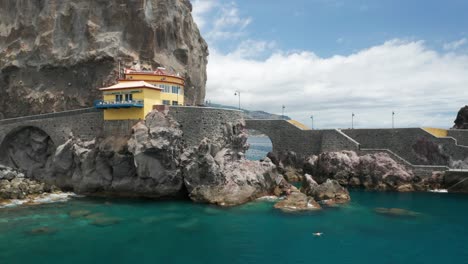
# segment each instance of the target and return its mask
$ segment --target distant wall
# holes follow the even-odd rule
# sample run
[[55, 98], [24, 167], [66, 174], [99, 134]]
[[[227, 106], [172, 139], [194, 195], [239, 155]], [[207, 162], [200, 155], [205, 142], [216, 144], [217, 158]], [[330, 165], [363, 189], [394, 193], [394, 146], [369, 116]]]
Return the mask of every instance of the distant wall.
[[461, 129], [450, 129], [452, 130], [448, 130], [448, 136], [456, 139], [458, 144], [461, 145], [468, 146], [468, 129], [463, 130]]
[[299, 156], [303, 156], [316, 155], [322, 152], [329, 151], [352, 150], [357, 151], [359, 148], [359, 144], [338, 130], [304, 130], [292, 124], [286, 120], [246, 120], [246, 124], [247, 128], [259, 131], [268, 136], [272, 142], [274, 152], [292, 151], [296, 152]]
[[410, 163], [419, 165], [439, 165], [446, 166], [449, 164], [439, 162], [435, 163], [423, 161], [414, 148], [416, 143], [422, 140], [434, 143], [439, 146], [440, 152], [450, 157], [454, 160], [463, 160], [468, 157], [468, 147], [458, 146], [453, 138], [438, 138], [420, 128], [406, 128], [402, 129], [355, 129], [341, 130], [346, 134], [355, 140], [360, 143], [361, 149], [388, 149], [410, 162]]
[[204, 137], [211, 138], [216, 138], [224, 135], [224, 129], [227, 129], [226, 123], [234, 123], [243, 119], [243, 113], [237, 110], [223, 109], [218, 108], [200, 107], [176, 106], [170, 106], [168, 114], [174, 118], [181, 126], [181, 128], [184, 133], [184, 138], [187, 144], [191, 146], [197, 146]]

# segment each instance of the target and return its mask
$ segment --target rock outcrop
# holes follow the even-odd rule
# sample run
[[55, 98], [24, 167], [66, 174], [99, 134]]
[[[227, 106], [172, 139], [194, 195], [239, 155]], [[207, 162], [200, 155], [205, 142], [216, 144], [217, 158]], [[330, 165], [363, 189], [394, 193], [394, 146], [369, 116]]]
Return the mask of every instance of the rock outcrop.
[[189, 104], [199, 104], [204, 102], [208, 48], [191, 16], [192, 5], [188, 0], [156, 0], [116, 1], [72, 0], [54, 1], [6, 0], [0, 2], [0, 91], [3, 95], [0, 99], [0, 118], [73, 109], [91, 105], [94, 100], [99, 97], [97, 88], [114, 83], [118, 76], [118, 60], [122, 66], [129, 66], [137, 59], [144, 66], [153, 68], [162, 66], [179, 73], [186, 79], [185, 92], [185, 101]]
[[320, 203], [329, 204], [327, 205], [336, 204], [348, 203], [351, 199], [348, 190], [343, 187], [335, 180], [327, 179], [324, 183], [320, 184], [314, 181], [310, 175], [306, 174], [301, 188], [301, 192], [313, 198]]
[[110, 137], [86, 142], [73, 138], [58, 147], [47, 169], [48, 173], [34, 174], [37, 180], [82, 194], [157, 198], [188, 197], [195, 201], [227, 206], [238, 205], [268, 195], [287, 193], [290, 186], [276, 169], [275, 165], [268, 159], [261, 161], [250, 161], [245, 159], [244, 154], [248, 146], [243, 121], [225, 124], [218, 137], [203, 139], [197, 147], [187, 147], [183, 139], [183, 133], [179, 125], [165, 112], [155, 111], [148, 114], [145, 121], [141, 121], [134, 126], [131, 137]]
[[304, 172], [310, 174], [319, 183], [324, 183], [329, 179], [336, 180], [340, 185], [354, 187], [362, 187], [366, 189], [385, 191], [399, 191], [426, 190], [440, 187], [443, 182], [443, 177], [436, 173], [431, 177], [423, 179], [414, 175], [413, 171], [395, 161], [387, 153], [377, 153], [360, 156], [351, 151], [343, 151], [339, 152], [326, 152], [316, 156], [312, 156], [307, 159], [304, 165]]
[[[233, 129], [225, 129], [225, 134], [213, 141], [206, 139], [202, 141], [198, 148], [187, 151], [182, 158], [183, 173], [186, 187], [191, 199], [195, 201], [212, 203], [224, 206], [229, 206], [241, 204], [258, 198], [262, 196], [270, 195], [274, 193], [276, 188], [281, 185], [284, 181], [283, 177], [277, 172], [276, 167], [268, 158], [261, 161], [252, 161], [244, 159], [244, 152], [248, 147], [247, 142], [247, 135], [243, 129], [244, 125], [243, 123], [234, 124]], [[232, 125], [228, 124], [228, 128]]]
[[274, 205], [274, 207], [281, 210], [285, 212], [294, 212], [309, 211], [313, 211], [321, 209], [321, 207], [313, 198], [308, 196], [305, 194], [298, 191], [294, 191], [296, 192], [293, 192], [282, 200], [278, 202]]
[[57, 190], [55, 187], [26, 178], [24, 173], [9, 167], [0, 166], [0, 199], [23, 199], [31, 195], [37, 195]]
[[460, 109], [454, 122], [455, 123], [453, 128], [458, 129], [468, 129], [468, 105], [466, 106], [465, 106]]

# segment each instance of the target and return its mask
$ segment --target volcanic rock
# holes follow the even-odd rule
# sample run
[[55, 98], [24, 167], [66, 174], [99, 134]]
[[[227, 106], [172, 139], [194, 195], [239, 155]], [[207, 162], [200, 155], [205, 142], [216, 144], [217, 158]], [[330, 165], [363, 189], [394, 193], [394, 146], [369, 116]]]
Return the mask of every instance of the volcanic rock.
[[293, 192], [284, 199], [278, 202], [274, 205], [274, 207], [281, 210], [285, 212], [311, 211], [321, 209], [320, 205], [311, 197], [308, 196], [300, 192]]
[[127, 1], [63, 0], [59, 1], [49, 0], [38, 1], [24, 0], [6, 0], [0, 2], [0, 91], [3, 96], [0, 99], [0, 118], [19, 116], [80, 108], [91, 105], [100, 95], [96, 88], [114, 84], [118, 76], [119, 60], [122, 68], [131, 66], [137, 60], [145, 70], [162, 66], [171, 71], [180, 73], [185, 79], [185, 103], [194, 105], [203, 103], [205, 95], [206, 71], [208, 48], [191, 16], [192, 7], [189, 0], [145, 0]]
[[301, 192], [302, 192], [309, 196], [314, 198], [317, 202], [323, 202], [337, 204], [349, 202], [351, 198], [350, 197], [348, 190], [341, 186], [336, 180], [332, 180], [328, 179], [323, 183], [319, 185], [318, 183], [314, 181], [310, 175], [306, 174], [301, 188]]
[[453, 128], [458, 129], [468, 129], [468, 104], [460, 109], [454, 122], [455, 123], [453, 127]]

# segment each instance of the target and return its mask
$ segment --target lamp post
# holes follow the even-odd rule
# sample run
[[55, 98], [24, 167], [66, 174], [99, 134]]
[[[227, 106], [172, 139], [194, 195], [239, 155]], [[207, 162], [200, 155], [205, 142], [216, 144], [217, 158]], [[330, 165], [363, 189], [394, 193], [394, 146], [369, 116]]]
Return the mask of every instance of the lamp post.
[[311, 129], [313, 129], [314, 116], [312, 115], [310, 116], [311, 120]]
[[241, 92], [237, 90], [236, 90], [234, 95], [237, 96], [238, 96], [238, 109], [241, 110], [241, 106], [240, 102]]
[[352, 124], [351, 129], [354, 129], [354, 118], [355, 114], [353, 112], [352, 115]]
[[282, 105], [282, 119], [285, 119], [284, 113], [285, 107], [286, 109], [285, 105]]
[[394, 119], [395, 113], [396, 112], [392, 111], [392, 129], [394, 129]]

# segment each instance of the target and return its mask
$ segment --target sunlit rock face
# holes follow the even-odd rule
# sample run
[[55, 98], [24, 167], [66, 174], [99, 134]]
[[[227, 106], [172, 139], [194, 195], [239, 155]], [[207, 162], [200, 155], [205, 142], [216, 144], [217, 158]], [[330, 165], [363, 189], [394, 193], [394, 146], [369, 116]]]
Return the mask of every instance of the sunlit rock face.
[[90, 106], [94, 100], [100, 96], [96, 88], [112, 84], [117, 80], [119, 60], [122, 66], [130, 66], [135, 61], [139, 60], [144, 67], [154, 67], [162, 66], [180, 73], [186, 79], [185, 100], [187, 104], [198, 104], [204, 102], [208, 48], [191, 16], [191, 3], [187, 0], [118, 0], [114, 1], [94, 0], [43, 0], [39, 1], [23, 0], [6, 0], [0, 2], [0, 91], [3, 95], [0, 99], [0, 118], [64, 110]]

